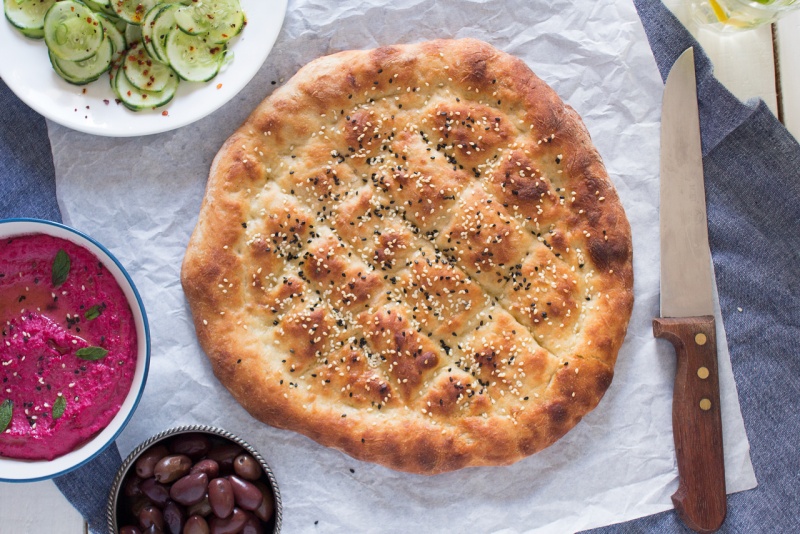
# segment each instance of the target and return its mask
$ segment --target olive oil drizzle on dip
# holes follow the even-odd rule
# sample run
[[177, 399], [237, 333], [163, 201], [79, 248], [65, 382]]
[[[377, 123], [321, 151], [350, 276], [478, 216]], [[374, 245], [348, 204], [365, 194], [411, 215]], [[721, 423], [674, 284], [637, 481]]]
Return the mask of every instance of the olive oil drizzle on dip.
[[0, 245], [0, 456], [33, 460], [50, 460], [73, 450], [102, 430], [116, 415], [131, 386], [136, 364], [137, 340], [133, 315], [124, 293], [106, 267], [89, 251], [68, 241], [47, 235], [34, 234], [3, 239]]

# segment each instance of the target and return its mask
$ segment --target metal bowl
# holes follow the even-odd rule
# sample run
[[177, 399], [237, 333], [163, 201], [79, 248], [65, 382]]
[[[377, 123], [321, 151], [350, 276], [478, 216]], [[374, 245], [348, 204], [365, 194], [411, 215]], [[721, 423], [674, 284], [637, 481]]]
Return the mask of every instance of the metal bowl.
[[257, 460], [265, 474], [274, 495], [274, 510], [273, 519], [269, 522], [273, 525], [272, 530], [267, 530], [267, 534], [277, 534], [281, 531], [282, 517], [282, 502], [277, 482], [270, 467], [257, 450], [240, 438], [223, 429], [202, 425], [191, 425], [178, 427], [164, 431], [152, 437], [138, 446], [124, 461], [118, 471], [113, 484], [107, 504], [107, 515], [108, 533], [117, 534], [119, 528], [118, 519], [118, 507], [124, 480], [135, 463], [144, 452], [156, 444], [169, 439], [180, 434], [193, 433], [203, 433], [225, 439], [240, 446]]

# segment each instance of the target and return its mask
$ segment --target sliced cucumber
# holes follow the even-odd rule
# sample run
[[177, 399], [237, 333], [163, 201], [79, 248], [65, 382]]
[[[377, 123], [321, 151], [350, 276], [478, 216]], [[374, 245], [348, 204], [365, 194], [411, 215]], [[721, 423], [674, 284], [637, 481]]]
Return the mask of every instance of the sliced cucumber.
[[113, 0], [81, 0], [88, 7], [94, 11], [99, 13], [112, 14], [116, 16], [114, 11], [111, 5]]
[[114, 48], [114, 53], [111, 61], [117, 63], [122, 57], [127, 47], [125, 37], [119, 30], [109, 17], [98, 13], [100, 19], [106, 34], [106, 38], [110, 40]]
[[72, 0], [62, 0], [52, 5], [45, 15], [44, 24], [44, 38], [48, 48], [54, 55], [60, 59], [71, 61], [81, 61], [89, 58], [97, 52], [104, 39], [104, 32], [97, 16], [83, 4]]
[[41, 38], [44, 34], [44, 19], [47, 12], [57, 0], [30, 0], [26, 1], [12, 0], [3, 0], [4, 12], [7, 19], [12, 25], [20, 30], [24, 35], [34, 38]]
[[148, 11], [156, 5], [157, 0], [112, 0], [112, 6], [116, 14], [121, 18], [131, 24], [140, 25]]
[[220, 10], [216, 14], [214, 27], [208, 33], [208, 41], [214, 43], [226, 43], [241, 33], [245, 23], [245, 17], [238, 0], [233, 3], [226, 3], [220, 6]]
[[189, 5], [178, 10], [175, 15], [175, 20], [178, 27], [185, 33], [192, 35], [198, 35], [207, 32], [211, 27], [209, 20], [201, 15], [195, 8], [195, 6]]
[[163, 90], [155, 92], [139, 90], [131, 84], [123, 73], [123, 69], [118, 69], [116, 75], [113, 79], [112, 86], [120, 101], [128, 108], [134, 111], [138, 111], [146, 109], [153, 109], [167, 104], [174, 96], [179, 83], [178, 77], [174, 75], [170, 75], [169, 82]]
[[[228, 13], [221, 24], [216, 25], [208, 34], [208, 38], [210, 42], [219, 43], [226, 43], [241, 32], [246, 22], [245, 15], [241, 7]], [[222, 18], [217, 19], [222, 21]]]
[[65, 81], [77, 85], [85, 85], [97, 79], [110, 68], [114, 51], [114, 47], [111, 39], [107, 38], [103, 41], [97, 53], [88, 59], [80, 61], [69, 61], [58, 58], [50, 50], [49, 57], [54, 69]]
[[176, 14], [176, 22], [179, 28], [187, 34], [194, 35], [205, 33], [211, 33], [214, 37], [208, 40], [215, 43], [225, 42], [240, 32], [244, 24], [244, 14], [238, 0], [199, 0], [179, 10]]
[[153, 48], [153, 28], [156, 16], [166, 7], [164, 4], [159, 3], [147, 12], [141, 25], [142, 37], [142, 41], [147, 51], [151, 57], [157, 61], [162, 62]]
[[202, 36], [193, 36], [176, 29], [168, 33], [166, 45], [167, 57], [170, 65], [181, 78], [190, 81], [204, 82], [213, 78], [219, 71], [226, 53], [226, 45], [209, 44]]
[[128, 50], [128, 51], [122, 64], [122, 68], [129, 82], [138, 89], [152, 92], [163, 90], [170, 82], [170, 78], [175, 77], [175, 75], [171, 68], [154, 60], [143, 47], [135, 47]]
[[175, 13], [181, 7], [180, 4], [170, 4], [165, 7], [156, 14], [151, 31], [151, 45], [158, 59], [164, 63], [168, 63], [166, 48], [166, 43], [169, 32], [177, 27], [174, 19]]
[[44, 29], [19, 29], [18, 27], [19, 32], [28, 37], [32, 39], [44, 39]]

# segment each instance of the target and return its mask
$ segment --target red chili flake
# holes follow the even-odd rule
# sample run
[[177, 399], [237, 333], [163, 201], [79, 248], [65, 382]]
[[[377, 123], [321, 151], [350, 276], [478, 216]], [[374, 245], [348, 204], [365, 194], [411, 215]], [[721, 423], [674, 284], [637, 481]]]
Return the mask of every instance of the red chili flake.
[[103, 101], [105, 105], [109, 105], [109, 101], [108, 99], [104, 99]]
[[168, 111], [164, 110], [165, 111], [162, 111], [161, 115], [164, 116], [168, 116]]
[[82, 94], [86, 94], [87, 90], [88, 89], [84, 88], [82, 90]]
[[220, 83], [218, 84], [217, 84], [216, 88], [219, 89], [221, 89], [223, 85], [224, 84]]

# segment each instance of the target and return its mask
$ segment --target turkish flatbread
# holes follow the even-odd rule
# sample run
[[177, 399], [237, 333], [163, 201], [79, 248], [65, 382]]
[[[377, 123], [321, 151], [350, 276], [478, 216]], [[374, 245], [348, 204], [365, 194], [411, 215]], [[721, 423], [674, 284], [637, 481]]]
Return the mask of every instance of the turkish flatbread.
[[337, 53], [312, 61], [264, 100], [222, 147], [212, 164], [203, 205], [183, 263], [182, 280], [200, 342], [219, 380], [252, 416], [273, 426], [294, 430], [355, 457], [407, 472], [433, 474], [471, 466], [509, 464], [553, 444], [594, 408], [610, 385], [632, 308], [632, 250], [629, 223], [600, 157], [578, 115], [521, 60], [477, 40], [442, 40]]

